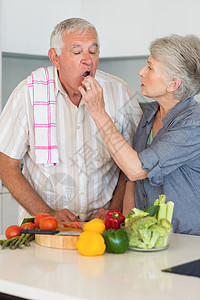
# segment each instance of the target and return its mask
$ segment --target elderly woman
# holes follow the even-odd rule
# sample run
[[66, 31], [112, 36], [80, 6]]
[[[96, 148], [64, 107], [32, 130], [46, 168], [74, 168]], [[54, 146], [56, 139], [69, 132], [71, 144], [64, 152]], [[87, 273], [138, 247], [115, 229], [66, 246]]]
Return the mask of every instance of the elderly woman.
[[168, 37], [156, 39], [150, 46], [150, 55], [146, 64], [139, 73], [141, 77], [141, 94], [156, 101], [146, 104], [134, 141], [133, 150], [127, 143], [116, 128], [105, 110], [102, 89], [93, 77], [89, 76], [83, 81], [83, 85], [79, 89], [83, 96], [88, 110], [95, 122], [108, 149], [118, 165], [128, 177], [124, 206], [125, 215], [135, 206], [142, 209], [153, 204], [160, 194], [165, 194], [167, 198], [175, 203], [173, 219], [174, 232], [200, 235], [200, 106], [193, 97], [200, 92], [200, 39], [194, 36], [184, 36], [173, 35]]

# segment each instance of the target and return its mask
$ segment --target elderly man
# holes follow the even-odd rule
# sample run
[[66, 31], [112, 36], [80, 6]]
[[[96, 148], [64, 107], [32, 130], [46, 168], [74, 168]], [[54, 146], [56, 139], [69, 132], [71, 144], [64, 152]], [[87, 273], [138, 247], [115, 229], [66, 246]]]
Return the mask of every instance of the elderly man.
[[[104, 218], [107, 210], [112, 209], [121, 210], [125, 186], [124, 175], [117, 166], [112, 158], [95, 126], [94, 122], [85, 107], [84, 99], [79, 90], [85, 77], [95, 77], [103, 89], [107, 110], [111, 118], [126, 140], [131, 143], [141, 115], [141, 110], [128, 85], [118, 78], [97, 70], [99, 59], [99, 44], [98, 37], [95, 27], [87, 21], [77, 18], [72, 18], [59, 23], [51, 34], [51, 47], [48, 54], [53, 66], [36, 70], [26, 79], [19, 84], [10, 97], [0, 119], [0, 178], [4, 184], [19, 204], [19, 223], [25, 216], [34, 215], [41, 212], [48, 213], [53, 216], [60, 222], [64, 221], [87, 220], [94, 218]], [[23, 173], [21, 169], [21, 159], [24, 158]], [[108, 124], [104, 124], [105, 129]]]

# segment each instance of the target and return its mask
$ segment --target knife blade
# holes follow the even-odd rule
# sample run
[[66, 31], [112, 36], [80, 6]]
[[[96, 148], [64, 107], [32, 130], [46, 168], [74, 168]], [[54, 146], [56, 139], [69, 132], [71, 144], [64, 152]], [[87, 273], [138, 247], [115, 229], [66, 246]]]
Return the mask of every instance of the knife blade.
[[67, 232], [67, 231], [65, 232], [57, 230], [48, 230], [32, 229], [22, 229], [21, 228], [20, 233], [31, 234], [42, 234], [53, 235], [70, 236], [78, 236], [82, 233], [80, 232], [69, 232], [71, 231]]

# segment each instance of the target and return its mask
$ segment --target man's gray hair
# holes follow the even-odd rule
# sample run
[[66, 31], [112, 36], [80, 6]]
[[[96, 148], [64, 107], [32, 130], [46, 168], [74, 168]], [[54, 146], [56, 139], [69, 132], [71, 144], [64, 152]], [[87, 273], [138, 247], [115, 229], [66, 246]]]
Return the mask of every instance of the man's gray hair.
[[193, 35], [182, 36], [173, 34], [167, 37], [157, 39], [150, 44], [150, 53], [152, 57], [163, 62], [165, 79], [167, 80], [171, 80], [179, 78], [181, 81], [181, 83], [177, 90], [174, 92], [176, 96], [179, 100], [184, 100], [197, 94], [200, 93], [200, 40], [197, 36]]
[[63, 21], [56, 25], [51, 35], [50, 40], [50, 47], [55, 49], [57, 54], [57, 55], [61, 55], [61, 49], [63, 48], [64, 44], [63, 39], [62, 41], [62, 36], [64, 32], [68, 32], [67, 33], [76, 31], [79, 33], [83, 33], [91, 29], [93, 30], [97, 38], [98, 47], [99, 47], [99, 43], [98, 34], [96, 28], [89, 22], [83, 19], [79, 18], [70, 18]]

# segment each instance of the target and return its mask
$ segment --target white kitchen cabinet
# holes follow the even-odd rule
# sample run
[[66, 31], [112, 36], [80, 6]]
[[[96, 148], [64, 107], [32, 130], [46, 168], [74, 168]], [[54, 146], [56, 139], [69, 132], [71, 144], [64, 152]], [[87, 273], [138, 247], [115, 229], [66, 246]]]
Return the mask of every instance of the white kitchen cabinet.
[[47, 55], [50, 35], [55, 25], [66, 18], [73, 17], [80, 17], [86, 19], [94, 24], [98, 30], [101, 46], [100, 57], [114, 57], [135, 56], [148, 55], [149, 42], [158, 37], [174, 33], [181, 34], [195, 34], [200, 36], [200, 17], [199, 19], [200, 4], [200, 0], [169, 0], [165, 1], [155, 0], [145, 0], [141, 1], [133, 0], [60, 0], [56, 2], [56, 6], [54, 0], [36, 0], [32, 2], [25, 0], [2, 0], [2, 14], [1, 18], [2, 26], [2, 52], [8, 52], [39, 55]]
[[0, 195], [0, 214], [1, 218], [0, 225], [0, 234], [4, 234], [7, 227], [11, 225], [18, 225], [17, 216], [18, 208], [18, 204], [12, 197], [5, 187], [3, 187], [1, 192]]
[[34, 0], [33, 2], [25, 0], [2, 0], [2, 14], [1, 18], [2, 28], [2, 51], [5, 52], [39, 55], [47, 55], [49, 45], [50, 35], [55, 25], [66, 18], [77, 16], [76, 17], [80, 16], [81, 0], [60, 0], [56, 1], [52, 0]]

